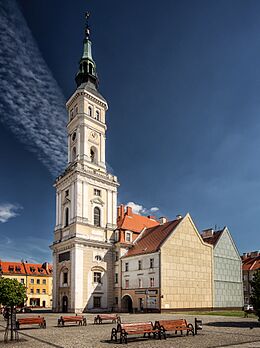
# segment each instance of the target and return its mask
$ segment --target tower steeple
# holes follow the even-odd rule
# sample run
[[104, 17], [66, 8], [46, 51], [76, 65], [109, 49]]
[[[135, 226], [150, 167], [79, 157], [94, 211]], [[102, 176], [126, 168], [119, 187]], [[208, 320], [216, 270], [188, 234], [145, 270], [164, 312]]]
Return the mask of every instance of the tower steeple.
[[83, 42], [83, 54], [79, 63], [79, 70], [75, 78], [76, 83], [78, 88], [82, 83], [88, 83], [92, 86], [90, 87], [97, 89], [98, 85], [98, 78], [96, 70], [96, 66], [95, 62], [92, 57], [92, 43], [90, 39], [90, 31], [88, 19], [89, 19], [90, 14], [88, 11], [85, 15], [86, 21], [85, 32], [85, 36]]

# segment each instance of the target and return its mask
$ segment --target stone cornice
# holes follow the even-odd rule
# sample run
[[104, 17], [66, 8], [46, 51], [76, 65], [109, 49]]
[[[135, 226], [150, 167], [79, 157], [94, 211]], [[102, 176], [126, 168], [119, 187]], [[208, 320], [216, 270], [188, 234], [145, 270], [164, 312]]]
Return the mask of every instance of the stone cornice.
[[79, 113], [71, 120], [67, 123], [67, 128], [71, 126], [73, 127], [73, 123], [77, 123], [74, 121], [77, 120], [81, 118], [79, 125], [85, 125], [84, 120], [90, 121], [97, 125], [98, 126], [100, 126], [104, 128], [104, 133], [107, 128], [106, 124], [102, 122], [95, 119], [96, 118], [91, 117], [85, 113]]
[[79, 237], [73, 237], [71, 238], [61, 242], [54, 242], [51, 246], [50, 244], [50, 249], [52, 249], [54, 253], [60, 252], [68, 250], [71, 250], [74, 246], [79, 245], [87, 246], [105, 249], [112, 249], [113, 245], [112, 243], [93, 240], [89, 240]]
[[86, 90], [76, 90], [72, 96], [69, 99], [66, 104], [67, 109], [69, 109], [71, 105], [78, 97], [78, 96], [82, 96], [86, 97], [93, 102], [94, 102], [99, 105], [105, 108], [106, 111], [108, 108], [108, 104], [101, 99], [96, 96], [95, 96], [88, 91]]

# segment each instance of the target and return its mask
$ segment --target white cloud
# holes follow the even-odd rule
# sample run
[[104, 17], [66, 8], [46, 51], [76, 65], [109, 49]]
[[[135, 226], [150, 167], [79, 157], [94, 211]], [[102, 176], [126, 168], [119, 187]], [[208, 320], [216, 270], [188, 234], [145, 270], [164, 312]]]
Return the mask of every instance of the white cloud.
[[141, 205], [134, 202], [129, 202], [125, 205], [131, 207], [133, 211], [133, 213], [140, 215], [143, 214], [147, 214], [154, 213], [160, 210], [159, 209], [158, 207], [153, 207], [149, 209]]
[[3, 223], [7, 222], [10, 219], [18, 215], [19, 215], [19, 210], [23, 208], [19, 205], [12, 204], [8, 203], [3, 203], [1, 204], [0, 205], [0, 222]]
[[156, 212], [159, 211], [159, 208], [157, 207], [153, 207], [149, 210], [152, 212]]
[[67, 114], [65, 108], [65, 101], [60, 89], [47, 66], [18, 7], [14, 0], [1, 2], [0, 11], [0, 82], [0, 107], [1, 121], [15, 134], [18, 139], [26, 145], [29, 150], [35, 153], [38, 158], [49, 170], [54, 176], [62, 171], [66, 164], [66, 122]]

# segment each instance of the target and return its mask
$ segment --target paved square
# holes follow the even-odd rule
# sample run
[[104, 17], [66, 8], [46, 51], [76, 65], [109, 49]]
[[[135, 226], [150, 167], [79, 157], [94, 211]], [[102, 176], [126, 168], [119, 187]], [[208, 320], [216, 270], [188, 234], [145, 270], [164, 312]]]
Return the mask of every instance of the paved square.
[[[153, 347], [196, 348], [215, 348], [219, 347], [242, 348], [260, 348], [260, 326], [256, 319], [239, 318], [215, 316], [196, 316], [203, 320], [203, 330], [199, 332], [197, 336], [176, 336], [168, 337], [167, 340], [141, 339], [141, 335], [137, 340], [130, 336], [128, 347]], [[57, 327], [57, 320], [60, 314], [43, 314], [47, 322], [47, 329], [31, 328], [24, 328], [19, 331], [20, 342], [4, 344], [3, 340], [5, 323], [1, 315], [0, 324], [0, 347], [22, 347], [29, 348], [33, 347], [78, 348], [82, 347], [95, 348], [111, 348], [125, 346], [115, 342], [111, 343], [110, 340], [111, 329], [116, 325], [108, 323], [101, 325], [93, 325], [94, 314], [86, 314], [88, 325], [85, 327], [73, 325], [68, 325], [63, 328]], [[179, 313], [177, 314], [121, 314], [122, 322], [131, 322], [154, 321], [160, 319], [175, 319], [186, 318], [188, 322], [194, 323], [194, 316]], [[34, 313], [32, 314], [21, 314], [17, 317], [34, 316], [39, 315]]]

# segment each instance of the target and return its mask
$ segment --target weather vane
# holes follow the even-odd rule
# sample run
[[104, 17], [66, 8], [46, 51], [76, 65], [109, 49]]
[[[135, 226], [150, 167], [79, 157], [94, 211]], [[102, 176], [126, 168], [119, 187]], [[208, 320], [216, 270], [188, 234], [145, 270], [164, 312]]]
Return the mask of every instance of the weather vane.
[[89, 38], [90, 34], [89, 25], [88, 20], [90, 16], [90, 12], [87, 11], [85, 14], [86, 22], [86, 30], [85, 28], [86, 37]]

